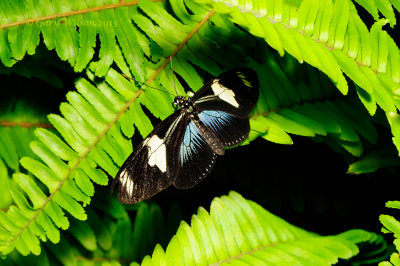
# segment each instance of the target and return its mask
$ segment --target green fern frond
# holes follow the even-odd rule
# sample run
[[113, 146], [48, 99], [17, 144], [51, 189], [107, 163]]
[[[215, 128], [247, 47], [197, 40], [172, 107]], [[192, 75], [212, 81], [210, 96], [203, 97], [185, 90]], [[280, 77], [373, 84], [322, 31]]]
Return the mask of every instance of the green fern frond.
[[376, 171], [377, 169], [391, 167], [400, 166], [400, 159], [396, 156], [396, 152], [393, 148], [389, 147], [382, 147], [382, 148], [372, 151], [366, 154], [359, 160], [349, 165], [348, 173], [355, 174], [370, 173]]
[[[147, 246], [154, 246], [154, 240], [148, 233], [155, 229], [151, 221], [161, 218], [159, 222], [162, 223], [163, 219], [160, 209], [154, 206], [151, 207], [145, 204], [141, 204], [137, 212], [137, 218], [133, 222], [122, 206], [114, 199], [103, 195], [104, 199], [97, 200], [94, 206], [97, 211], [89, 210], [87, 221], [75, 221], [71, 223], [70, 233], [67, 238], [62, 239], [59, 244], [55, 245], [51, 244], [45, 246], [45, 249], [50, 251], [62, 264], [69, 265], [79, 263], [92, 263], [101, 262], [122, 263], [126, 264], [139, 256], [143, 257], [146, 254], [141, 254], [143, 248]], [[148, 238], [142, 239], [137, 237], [137, 228], [143, 225], [143, 220], [150, 222], [144, 226], [149, 230], [144, 232]], [[142, 245], [133, 245], [136, 241]], [[152, 235], [156, 238], [162, 235]]]
[[0, 181], [2, 185], [0, 189], [0, 207], [1, 211], [2, 211], [12, 204], [12, 200], [10, 192], [11, 186], [10, 178], [8, 172], [8, 170], [5, 164], [1, 158], [0, 160]]
[[320, 236], [294, 226], [268, 212], [252, 201], [246, 200], [234, 191], [227, 196], [214, 199], [211, 205], [209, 214], [205, 209], [199, 208], [197, 215], [192, 216], [191, 227], [186, 222], [182, 222], [176, 234], [171, 240], [165, 252], [160, 246], [155, 247], [152, 257], [146, 256], [141, 265], [159, 265], [164, 264], [191, 265], [195, 264], [204, 265], [228, 263], [269, 264], [293, 264], [313, 265], [332, 264], [338, 262], [338, 258], [347, 259], [357, 254], [358, 250], [356, 244], [368, 240], [372, 234], [361, 230], [352, 231], [336, 236]]
[[[400, 222], [392, 216], [384, 214], [383, 214], [381, 215], [380, 215], [379, 219], [383, 226], [382, 231], [384, 233], [393, 233], [395, 238], [394, 242], [393, 242], [397, 252], [394, 252], [390, 257], [390, 263], [389, 261], [385, 261], [380, 263], [379, 266], [385, 266], [400, 265], [399, 252], [400, 254]], [[396, 209], [400, 209], [400, 201], [389, 201], [386, 203], [386, 207]]]
[[29, 143], [35, 139], [34, 130], [39, 127], [52, 127], [45, 116], [47, 107], [32, 102], [29, 97], [16, 97], [22, 92], [17, 87], [11, 92], [3, 92], [2, 100], [0, 100], [0, 177], [2, 186], [0, 186], [0, 209], [6, 209], [12, 202], [10, 191], [11, 189], [11, 177], [13, 173], [22, 171], [19, 161], [22, 157], [26, 156], [35, 157], [34, 153], [29, 148]]
[[[216, 12], [229, 15], [232, 21], [248, 29], [250, 33], [265, 39], [268, 44], [282, 55], [285, 51], [292, 55], [300, 62], [304, 61], [324, 72], [336, 85], [343, 94], [347, 94], [348, 86], [343, 74], [351, 78], [363, 91], [373, 104], [378, 104], [385, 112], [392, 127], [393, 142], [400, 151], [400, 133], [398, 129], [398, 116], [397, 109], [400, 105], [398, 98], [398, 89], [400, 81], [400, 52], [393, 39], [381, 27], [388, 22], [383, 19], [375, 23], [369, 32], [357, 13], [354, 4], [348, 0], [330, 1], [303, 0], [298, 9], [290, 4], [279, 1], [249, 1], [245, 2], [202, 0], [197, 2], [210, 4]], [[376, 109], [366, 105], [372, 116]]]
[[[257, 69], [260, 79], [260, 99], [251, 119], [252, 130], [248, 140], [252, 140], [260, 136], [270, 141], [282, 144], [292, 144], [292, 139], [288, 133], [302, 136], [323, 138], [327, 141], [334, 142], [356, 157], [361, 156], [363, 151], [362, 137], [370, 143], [376, 143], [377, 137], [377, 131], [371, 122], [370, 117], [361, 104], [349, 97], [344, 97], [336, 91], [332, 83], [322, 75], [313, 69], [300, 66], [297, 62], [290, 62], [293, 58], [285, 56], [282, 60], [276, 59], [271, 55], [264, 66], [253, 64], [252, 68]], [[301, 78], [286, 72], [278, 66], [289, 62], [294, 70], [302, 74]]]
[[373, 233], [368, 236], [368, 238], [359, 238], [364, 236], [359, 234], [358, 230], [350, 230], [339, 235], [351, 241], [358, 243], [357, 245], [360, 251], [357, 255], [348, 260], [348, 265], [375, 265], [384, 259], [388, 257], [388, 250], [388, 246], [385, 240], [382, 235]]
[[[143, 55], [156, 61], [167, 56], [175, 56], [174, 52], [178, 45], [187, 44], [182, 40], [191, 38], [191, 31], [202, 36], [202, 32], [192, 30], [208, 21], [214, 12], [209, 13], [205, 8], [190, 1], [185, 4], [178, 1], [171, 1], [171, 7], [181, 21], [177, 20], [167, 12], [160, 1], [126, 1], [109, 4], [98, 2], [89, 4], [71, 1], [70, 5], [62, 5], [44, 0], [38, 2], [14, 3], [4, 2], [0, 15], [0, 58], [4, 65], [10, 66], [23, 59], [26, 54], [34, 54], [41, 35], [48, 50], [55, 49], [60, 58], [69, 62], [77, 72], [86, 68], [93, 58], [96, 44], [96, 36], [100, 40], [99, 60], [91, 63], [96, 76], [104, 76], [114, 61], [122, 72], [127, 75], [133, 74], [137, 78], [143, 80], [147, 77], [146, 68], [154, 69], [158, 68], [148, 64]], [[204, 63], [209, 66], [208, 58], [199, 58], [191, 52], [200, 49], [209, 50], [206, 54], [212, 56], [212, 51], [208, 45], [204, 47], [200, 46], [187, 53], [198, 65]], [[223, 22], [223, 18], [215, 19], [216, 30]], [[213, 35], [223, 33], [222, 32], [203, 32], [209, 34], [211, 39], [215, 39]], [[223, 43], [223, 38], [230, 38], [226, 34], [217, 36]], [[218, 70], [217, 65], [214, 65], [213, 74]], [[189, 44], [188, 49], [195, 48]], [[217, 58], [221, 61], [221, 57], [217, 54]], [[190, 13], [186, 8], [190, 7]], [[235, 30], [232, 25], [231, 30]]]
[[[99, 90], [86, 81], [82, 80], [77, 82], [78, 89], [82, 94], [74, 92], [69, 93], [67, 98], [72, 99], [70, 104], [62, 104], [60, 108], [65, 118], [55, 115], [50, 115], [49, 119], [64, 138], [69, 145], [65, 143], [56, 135], [45, 129], [39, 129], [34, 132], [39, 140], [31, 143], [31, 149], [41, 161], [26, 157], [21, 160], [22, 166], [30, 172], [48, 189], [48, 196], [37, 184], [31, 176], [21, 173], [13, 175], [16, 182], [32, 203], [32, 208], [17, 187], [12, 190], [13, 197], [18, 207], [9, 208], [6, 215], [2, 213], [2, 224], [7, 233], [1, 237], [2, 244], [1, 248], [3, 253], [7, 254], [15, 247], [23, 254], [40, 254], [38, 237], [44, 241], [49, 239], [56, 244], [60, 238], [57, 227], [66, 229], [70, 226], [62, 208], [78, 219], [85, 220], [87, 217], [80, 202], [87, 205], [94, 192], [92, 181], [103, 185], [108, 184], [108, 178], [103, 171], [95, 168], [97, 164], [108, 173], [114, 177], [118, 169], [113, 160], [117, 160], [119, 166], [132, 148], [128, 140], [123, 137], [119, 127], [115, 123], [129, 105], [122, 105], [122, 111], [114, 108]], [[120, 87], [120, 91], [125, 90], [125, 96], [131, 97], [131, 104], [135, 99], [132, 85], [126, 84], [130, 86]], [[74, 108], [74, 98], [84, 102], [89, 99], [96, 103], [95, 107], [87, 103]], [[84, 118], [96, 117], [90, 125], [77, 110], [89, 115]], [[12, 220], [20, 221], [9, 227]], [[114, 91], [115, 97], [122, 97]], [[120, 80], [124, 78], [120, 75]]]
[[[27, 54], [34, 54], [42, 34], [44, 42], [49, 50], [55, 49], [60, 58], [69, 62], [78, 71], [82, 71], [93, 57], [96, 44], [96, 36], [99, 36], [101, 43], [99, 67], [98, 74], [103, 76], [114, 61], [124, 70], [128, 69], [122, 57], [122, 53], [132, 53], [141, 54], [141, 50], [130, 49], [122, 44], [128, 35], [126, 34], [129, 21], [113, 11], [124, 12], [131, 7], [137, 5], [137, 1], [130, 1], [108, 4], [101, 2], [86, 3], [73, 1], [65, 5], [44, 0], [39, 2], [30, 1], [22, 3], [3, 1], [0, 13], [0, 59], [6, 66], [10, 66], [22, 59]], [[132, 67], [138, 66], [127, 57], [128, 62]], [[117, 37], [121, 46], [122, 50], [118, 48], [115, 37]], [[79, 32], [75, 28], [79, 26]]]
[[[167, 214], [169, 223], [166, 222], [159, 206], [154, 204], [148, 204], [142, 203], [135, 206], [136, 208], [135, 212], [128, 213], [125, 208], [109, 195], [108, 191], [100, 191], [100, 194], [96, 195], [94, 203], [91, 208], [87, 208], [88, 219], [84, 221], [71, 220], [70, 230], [62, 235], [58, 244], [44, 243], [42, 252], [40, 256], [31, 255], [23, 256], [14, 251], [2, 262], [7, 265], [23, 265], [27, 264], [47, 265], [53, 265], [59, 263], [65, 265], [88, 264], [102, 265], [104, 263], [110, 263], [118, 265], [140, 260], [153, 249], [157, 243], [162, 243], [165, 247], [165, 242], [172, 237], [179, 225], [181, 219], [181, 215], [173, 209]], [[134, 221], [130, 216], [130, 213], [136, 213]], [[168, 226], [172, 226], [170, 230], [166, 230]]]
[[379, 12], [387, 19], [388, 19], [392, 28], [395, 25], [397, 21], [395, 16], [394, 9], [400, 10], [400, 4], [399, 2], [395, 0], [387, 1], [383, 1], [377, 0], [369, 1], [355, 0], [355, 1], [372, 15], [375, 21], [377, 21], [380, 19]]
[[39, 127], [51, 127], [45, 116], [46, 112], [45, 108], [42, 108], [38, 105], [33, 103], [26, 98], [16, 98], [15, 95], [8, 95], [4, 94], [4, 99], [0, 104], [0, 156], [10, 169], [16, 171], [20, 171], [19, 159], [24, 156], [34, 156], [31, 150], [25, 144], [34, 139], [33, 130]]
[[[39, 35], [43, 36], [43, 41], [49, 50], [55, 49], [61, 59], [69, 62], [77, 72], [86, 68], [93, 58], [95, 53], [96, 37], [100, 40], [99, 60], [93, 64], [96, 76], [104, 76], [114, 62], [127, 75], [133, 74], [138, 78], [143, 80], [146, 76], [146, 64], [144, 56], [153, 58], [169, 56], [193, 28], [181, 23], [166, 12], [161, 2], [156, 0], [152, 2], [136, 0], [112, 3], [94, 2], [89, 4], [82, 2], [70, 1], [70, 5], [63, 5], [43, 0], [38, 2], [29, 1], [25, 3], [4, 2], [0, 11], [0, 58], [4, 65], [9, 67], [23, 59], [26, 54], [34, 54], [40, 40]], [[189, 5], [195, 8], [196, 15], [189, 15], [185, 6], [173, 3], [173, 9], [180, 15], [191, 20], [192, 27], [196, 25], [203, 18], [206, 10], [194, 4]], [[154, 45], [159, 48], [153, 51], [149, 48]], [[141, 30], [145, 30], [149, 36], [145, 36]]]

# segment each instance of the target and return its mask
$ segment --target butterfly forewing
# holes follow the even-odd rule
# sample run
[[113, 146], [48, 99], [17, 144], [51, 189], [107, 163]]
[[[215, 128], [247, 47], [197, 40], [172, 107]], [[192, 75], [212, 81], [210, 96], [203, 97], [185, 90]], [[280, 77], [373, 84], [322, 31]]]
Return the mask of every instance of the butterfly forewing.
[[248, 68], [238, 68], [222, 74], [218, 77], [211, 80], [207, 83], [195, 94], [191, 100], [195, 103], [195, 105], [204, 110], [220, 110], [225, 111], [239, 117], [247, 117], [250, 112], [253, 108], [257, 101], [259, 93], [258, 86], [258, 80], [256, 72]]
[[118, 200], [123, 203], [136, 203], [148, 198], [159, 192], [169, 186], [173, 181], [177, 174], [177, 170], [176, 166], [178, 162], [176, 155], [176, 151], [183, 136], [183, 131], [187, 123], [181, 113], [175, 113], [163, 121], [140, 143], [136, 149], [128, 158], [124, 163], [117, 174], [112, 187], [118, 182], [120, 183], [118, 191]]

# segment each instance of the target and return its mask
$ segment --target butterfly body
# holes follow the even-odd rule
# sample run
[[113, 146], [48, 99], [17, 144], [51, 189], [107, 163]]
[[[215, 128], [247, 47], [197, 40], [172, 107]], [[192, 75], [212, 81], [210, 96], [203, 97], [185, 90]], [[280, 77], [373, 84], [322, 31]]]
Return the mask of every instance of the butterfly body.
[[218, 155], [224, 155], [224, 148], [239, 144], [247, 137], [250, 129], [248, 115], [256, 103], [258, 96], [258, 81], [256, 73], [252, 70], [247, 68], [241, 68], [226, 72], [218, 77], [205, 84], [192, 98], [186, 99], [182, 96], [175, 97], [173, 104], [178, 110], [156, 126], [152, 132], [138, 146], [123, 164], [114, 181], [112, 188], [116, 182], [120, 182], [118, 200], [123, 203], [137, 203], [152, 196], [172, 184], [178, 188], [190, 188], [200, 182], [210, 171], [214, 165]]

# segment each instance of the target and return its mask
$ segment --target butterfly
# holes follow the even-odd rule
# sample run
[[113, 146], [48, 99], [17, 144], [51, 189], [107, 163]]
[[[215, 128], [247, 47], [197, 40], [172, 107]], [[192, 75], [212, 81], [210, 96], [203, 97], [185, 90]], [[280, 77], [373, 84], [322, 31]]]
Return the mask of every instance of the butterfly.
[[238, 68], [226, 72], [204, 84], [191, 98], [186, 99], [182, 96], [176, 96], [173, 102], [176, 111], [156, 126], [152, 132], [137, 146], [121, 167], [114, 180], [111, 189], [119, 182], [118, 199], [121, 203], [133, 204], [149, 198], [173, 184], [176, 188], [183, 189], [191, 188], [203, 180], [211, 170], [215, 163], [218, 155], [224, 155], [226, 147], [234, 146], [240, 143], [248, 136], [250, 128], [248, 115], [256, 104], [259, 95], [257, 74], [254, 70], [247, 68]]

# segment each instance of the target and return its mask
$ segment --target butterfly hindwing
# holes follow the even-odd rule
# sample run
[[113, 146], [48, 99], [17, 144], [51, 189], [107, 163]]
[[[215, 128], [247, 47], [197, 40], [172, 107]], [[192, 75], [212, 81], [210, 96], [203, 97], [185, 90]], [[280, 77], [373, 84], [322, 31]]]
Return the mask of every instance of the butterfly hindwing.
[[123, 203], [134, 203], [139, 202], [152, 196], [170, 185], [177, 174], [178, 159], [176, 156], [176, 151], [183, 136], [181, 132], [185, 129], [179, 129], [187, 123], [184, 116], [178, 112], [173, 114], [161, 123], [140, 143], [136, 149], [128, 158], [124, 163], [117, 174], [112, 187], [118, 182], [120, 183], [118, 191], [118, 200]]
[[204, 110], [199, 112], [199, 117], [201, 121], [213, 131], [223, 144], [224, 147], [231, 147], [240, 143], [247, 137], [250, 129], [249, 121], [247, 117], [244, 118], [238, 117], [220, 110]]
[[[201, 181], [210, 171], [214, 165], [217, 157], [217, 155], [208, 143], [202, 133], [200, 133], [199, 126], [204, 127], [204, 125], [199, 124], [192, 120], [187, 125], [184, 136], [179, 149], [179, 169], [176, 177], [174, 181], [174, 186], [178, 188], [191, 188]], [[218, 142], [215, 135], [211, 138]]]

